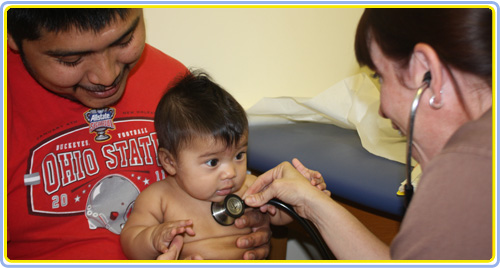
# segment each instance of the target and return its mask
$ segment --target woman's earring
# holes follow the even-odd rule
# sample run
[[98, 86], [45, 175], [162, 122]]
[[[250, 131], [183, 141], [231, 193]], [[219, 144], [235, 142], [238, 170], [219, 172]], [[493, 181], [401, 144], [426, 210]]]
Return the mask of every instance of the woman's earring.
[[[442, 108], [443, 104], [443, 103], [442, 99], [441, 102], [437, 103], [435, 100], [436, 95], [434, 95], [430, 98], [429, 103], [432, 108], [433, 108], [437, 110], [438, 109]], [[442, 91], [440, 91], [440, 94], [442, 94]]]

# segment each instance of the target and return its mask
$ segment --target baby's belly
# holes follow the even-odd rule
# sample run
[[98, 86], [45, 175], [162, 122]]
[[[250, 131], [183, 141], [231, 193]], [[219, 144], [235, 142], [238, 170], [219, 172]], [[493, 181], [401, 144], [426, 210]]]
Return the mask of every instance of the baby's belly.
[[181, 252], [179, 259], [184, 259], [190, 256], [199, 255], [206, 260], [228, 260], [243, 259], [243, 255], [246, 249], [240, 249], [236, 247], [236, 240], [242, 235], [236, 235], [232, 236], [227, 236], [216, 238], [209, 238], [201, 240], [185, 243]]

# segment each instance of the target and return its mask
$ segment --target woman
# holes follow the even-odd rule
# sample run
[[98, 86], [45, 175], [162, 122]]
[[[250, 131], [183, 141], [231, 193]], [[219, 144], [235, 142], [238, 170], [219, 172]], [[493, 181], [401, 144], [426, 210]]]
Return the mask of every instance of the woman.
[[268, 209], [262, 205], [272, 198], [277, 198], [294, 206], [299, 215], [310, 220], [317, 226], [328, 245], [338, 259], [447, 259], [488, 260], [492, 258], [492, 72], [492, 13], [490, 9], [377, 9], [366, 9], [360, 20], [356, 34], [355, 49], [358, 62], [371, 68], [379, 79], [381, 87], [380, 115], [391, 120], [394, 128], [408, 136], [410, 107], [419, 89], [422, 93], [414, 125], [412, 155], [423, 168], [422, 177], [404, 218], [399, 232], [390, 246], [385, 245], [339, 204], [315, 188], [289, 163], [283, 163], [259, 177], [255, 184], [245, 194], [245, 202], [251, 206], [261, 206], [262, 212]]

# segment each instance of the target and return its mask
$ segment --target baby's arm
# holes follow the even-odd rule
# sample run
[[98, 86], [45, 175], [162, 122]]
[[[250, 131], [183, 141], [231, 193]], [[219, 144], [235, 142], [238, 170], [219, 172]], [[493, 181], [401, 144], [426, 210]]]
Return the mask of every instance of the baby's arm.
[[[161, 196], [162, 192], [154, 188], [158, 185], [153, 184], [142, 192], [135, 201], [134, 208], [121, 233], [121, 242], [122, 248], [126, 256], [131, 259], [156, 259], [159, 255], [167, 252], [170, 244], [177, 235], [185, 233], [190, 235], [194, 235], [191, 220], [187, 220], [163, 223], [163, 212], [161, 208]], [[181, 247], [183, 242], [177, 240], [176, 247]], [[176, 249], [180, 252], [180, 248]]]

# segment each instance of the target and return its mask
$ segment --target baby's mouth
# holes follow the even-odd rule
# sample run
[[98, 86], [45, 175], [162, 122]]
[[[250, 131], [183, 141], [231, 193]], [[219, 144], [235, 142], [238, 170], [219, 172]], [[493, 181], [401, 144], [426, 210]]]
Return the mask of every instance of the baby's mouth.
[[225, 196], [231, 193], [232, 193], [232, 187], [228, 187], [230, 188], [226, 188], [216, 191], [216, 194], [220, 196]]

